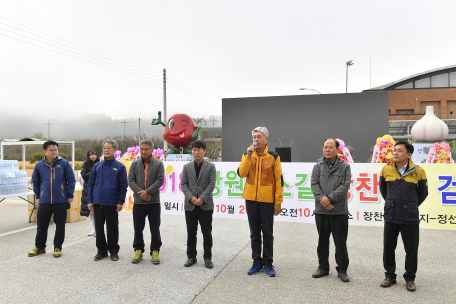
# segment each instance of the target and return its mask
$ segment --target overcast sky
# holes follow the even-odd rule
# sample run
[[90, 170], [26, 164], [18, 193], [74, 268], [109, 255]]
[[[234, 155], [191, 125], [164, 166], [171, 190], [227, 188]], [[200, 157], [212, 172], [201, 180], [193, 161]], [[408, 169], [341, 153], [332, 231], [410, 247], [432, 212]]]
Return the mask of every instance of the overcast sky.
[[[221, 98], [255, 96], [313, 94], [312, 91], [299, 91], [303, 86], [325, 93], [345, 93], [345, 61], [352, 59], [355, 63], [349, 70], [349, 92], [359, 92], [370, 87], [370, 53], [372, 57], [372, 88], [419, 72], [456, 64], [455, 17], [456, 1], [342, 1], [338, 0], [320, 1], [249, 1], [184, 0], [178, 1], [122, 1], [0, 0], [0, 116], [15, 114], [17, 123], [23, 123], [33, 115], [36, 121], [76, 119], [84, 123], [83, 114], [106, 115], [116, 118], [131, 117], [153, 117], [162, 109], [163, 97], [162, 69], [166, 68], [169, 76], [168, 97], [168, 114], [182, 112], [198, 117], [221, 113]], [[97, 63], [89, 63], [57, 52]]]

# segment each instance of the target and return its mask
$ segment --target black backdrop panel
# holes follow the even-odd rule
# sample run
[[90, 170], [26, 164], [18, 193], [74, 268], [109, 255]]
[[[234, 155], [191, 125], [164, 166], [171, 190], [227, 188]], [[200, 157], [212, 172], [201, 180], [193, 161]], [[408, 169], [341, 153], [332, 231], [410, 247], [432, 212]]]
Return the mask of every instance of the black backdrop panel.
[[252, 143], [252, 131], [255, 127], [264, 126], [268, 128], [269, 132], [268, 147], [274, 151], [276, 147], [292, 147], [293, 151], [291, 162], [314, 162], [322, 156], [322, 143], [327, 138], [340, 138], [348, 145], [354, 148], [352, 156], [361, 162], [366, 162], [371, 153], [369, 149], [375, 145], [376, 139], [388, 133], [388, 92], [366, 92], [364, 93], [305, 95], [238, 98], [228, 98], [222, 100], [223, 140], [223, 147], [222, 160], [240, 162], [242, 155]]

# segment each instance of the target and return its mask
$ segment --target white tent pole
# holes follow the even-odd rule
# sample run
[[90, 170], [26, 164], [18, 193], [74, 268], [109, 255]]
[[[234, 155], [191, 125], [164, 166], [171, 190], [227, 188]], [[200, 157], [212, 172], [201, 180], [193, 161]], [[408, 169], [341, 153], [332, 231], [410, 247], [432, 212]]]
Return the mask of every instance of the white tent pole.
[[75, 166], [75, 143], [76, 142], [72, 141], [72, 168], [74, 172]]
[[22, 157], [23, 163], [22, 170], [25, 171], [25, 164], [26, 152], [25, 150], [26, 146], [24, 143], [22, 146]]

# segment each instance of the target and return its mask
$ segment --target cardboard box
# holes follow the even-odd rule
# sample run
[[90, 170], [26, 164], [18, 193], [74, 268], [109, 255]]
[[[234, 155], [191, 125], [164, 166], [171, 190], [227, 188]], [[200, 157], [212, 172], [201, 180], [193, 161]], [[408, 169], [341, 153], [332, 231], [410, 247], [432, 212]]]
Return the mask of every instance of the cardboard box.
[[[87, 218], [84, 216], [80, 216], [80, 208], [81, 204], [82, 190], [76, 190], [74, 193], [74, 199], [72, 203], [71, 204], [70, 209], [67, 210], [67, 220], [66, 222], [68, 223], [85, 220]], [[36, 208], [33, 212], [31, 219], [32, 222], [37, 222], [37, 212]], [[27, 220], [28, 220], [33, 209], [33, 205], [29, 203], [28, 206]], [[26, 197], [29, 201], [33, 202], [33, 197], [34, 196], [30, 195]]]

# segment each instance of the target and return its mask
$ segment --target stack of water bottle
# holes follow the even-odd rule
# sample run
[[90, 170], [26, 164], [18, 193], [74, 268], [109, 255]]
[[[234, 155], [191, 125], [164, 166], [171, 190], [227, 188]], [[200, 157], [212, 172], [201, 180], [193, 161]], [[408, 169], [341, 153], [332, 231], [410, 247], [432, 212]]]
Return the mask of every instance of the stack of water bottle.
[[26, 193], [28, 192], [27, 180], [28, 178], [27, 172], [23, 171], [19, 171], [19, 165], [17, 160], [0, 160], [0, 195], [10, 195]]

